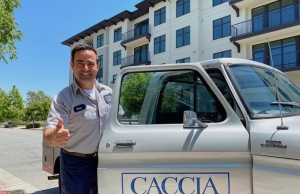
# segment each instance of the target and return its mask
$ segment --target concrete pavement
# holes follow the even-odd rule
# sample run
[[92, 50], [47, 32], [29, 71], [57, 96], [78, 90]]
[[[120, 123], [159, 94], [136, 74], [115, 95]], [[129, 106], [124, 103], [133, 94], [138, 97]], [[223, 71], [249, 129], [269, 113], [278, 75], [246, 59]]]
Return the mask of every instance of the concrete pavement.
[[0, 194], [2, 193], [21, 194], [27, 194], [31, 193], [38, 194], [46, 194], [42, 191], [39, 190], [41, 189], [36, 188], [30, 184], [17, 177], [1, 168], [0, 169]]

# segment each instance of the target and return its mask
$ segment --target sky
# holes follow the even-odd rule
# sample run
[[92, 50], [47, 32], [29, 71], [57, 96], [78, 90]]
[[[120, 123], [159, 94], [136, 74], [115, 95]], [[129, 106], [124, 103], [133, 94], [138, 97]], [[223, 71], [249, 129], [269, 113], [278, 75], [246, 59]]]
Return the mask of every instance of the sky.
[[27, 95], [25, 94], [29, 91], [37, 92], [42, 90], [47, 95], [52, 98], [61, 90], [69, 85], [69, 71], [70, 51], [70, 47], [60, 44], [64, 41], [82, 31], [105, 19], [108, 19], [125, 10], [134, 11], [138, 8], [134, 6], [143, 0], [49, 0], [20, 0], [21, 8], [15, 9], [15, 20], [18, 24], [17, 29], [22, 31], [23, 35], [22, 40], [15, 43], [18, 52], [16, 60], [9, 60], [7, 64], [0, 60], [0, 88], [7, 93], [12, 89], [13, 85], [17, 87], [25, 102]]

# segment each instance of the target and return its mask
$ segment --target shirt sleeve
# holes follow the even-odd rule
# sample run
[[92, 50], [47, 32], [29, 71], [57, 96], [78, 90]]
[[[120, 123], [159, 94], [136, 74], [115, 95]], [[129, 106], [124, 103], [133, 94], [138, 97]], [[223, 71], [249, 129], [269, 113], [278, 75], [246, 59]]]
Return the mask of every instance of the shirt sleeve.
[[61, 94], [59, 94], [54, 97], [52, 102], [50, 108], [46, 122], [45, 129], [50, 128], [55, 128], [57, 124], [58, 120], [59, 117], [63, 119], [63, 123], [64, 127], [68, 124], [70, 116], [70, 109], [67, 104], [66, 101]]

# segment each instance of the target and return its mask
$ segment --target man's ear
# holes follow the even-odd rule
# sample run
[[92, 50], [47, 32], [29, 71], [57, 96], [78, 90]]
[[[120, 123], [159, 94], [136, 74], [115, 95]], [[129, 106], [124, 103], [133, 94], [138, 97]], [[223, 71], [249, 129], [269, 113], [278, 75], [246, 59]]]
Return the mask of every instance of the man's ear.
[[72, 63], [74, 62], [70, 61], [70, 65], [73, 70], [73, 68], [74, 64]]

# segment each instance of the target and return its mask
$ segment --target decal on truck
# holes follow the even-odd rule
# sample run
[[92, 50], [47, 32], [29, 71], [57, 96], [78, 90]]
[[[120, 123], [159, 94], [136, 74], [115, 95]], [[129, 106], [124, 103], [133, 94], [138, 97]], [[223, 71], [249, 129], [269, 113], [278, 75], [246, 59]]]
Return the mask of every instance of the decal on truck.
[[145, 194], [157, 193], [162, 194], [206, 194], [211, 193], [226, 194], [230, 194], [230, 179], [229, 172], [189, 172], [177, 173], [168, 172], [152, 173], [145, 172], [141, 173], [122, 173], [122, 193]]

